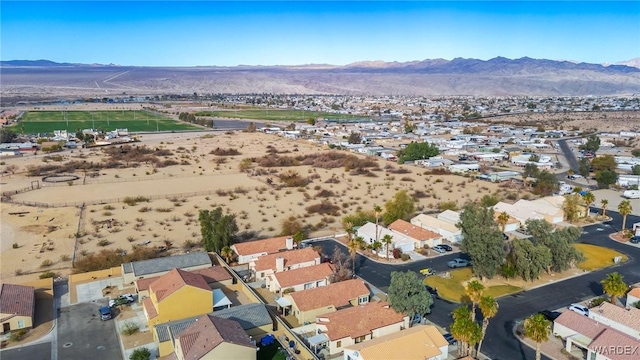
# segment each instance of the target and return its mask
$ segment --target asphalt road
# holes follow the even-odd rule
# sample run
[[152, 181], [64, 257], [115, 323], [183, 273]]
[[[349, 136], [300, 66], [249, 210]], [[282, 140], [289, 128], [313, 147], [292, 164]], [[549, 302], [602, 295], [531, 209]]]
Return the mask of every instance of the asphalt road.
[[574, 153], [571, 149], [566, 139], [562, 139], [564, 140], [558, 140], [558, 144], [566, 159], [570, 166], [570, 168], [574, 170], [574, 171], [578, 171], [579, 167], [579, 163]]
[[[600, 224], [586, 227], [578, 242], [589, 243], [614, 249], [628, 255], [629, 261], [624, 263], [552, 284], [498, 299], [500, 309], [496, 317], [491, 319], [481, 351], [492, 359], [510, 359], [534, 360], [535, 352], [518, 341], [513, 335], [512, 330], [516, 321], [520, 321], [530, 315], [546, 309], [554, 310], [565, 307], [572, 303], [602, 295], [602, 288], [600, 282], [608, 273], [616, 271], [623, 275], [628, 284], [640, 282], [640, 248], [618, 243], [609, 239], [608, 235], [620, 229], [623, 218], [616, 213], [609, 210], [608, 214], [613, 218], [610, 224]], [[460, 254], [448, 254], [437, 258], [400, 265], [391, 265], [374, 261], [359, 255], [356, 260], [356, 274], [386, 293], [390, 282], [390, 272], [397, 271], [418, 270], [427, 267], [432, 267], [437, 271], [447, 271], [446, 262]], [[437, 299], [428, 320], [447, 329], [451, 322], [450, 312], [459, 305]], [[330, 240], [316, 242], [312, 245], [320, 245], [326, 255], [332, 254], [337, 242]], [[627, 216], [627, 225], [640, 221], [640, 217]], [[346, 247], [339, 245], [342, 252], [347, 253]]]
[[51, 342], [45, 342], [39, 344], [26, 346], [14, 349], [10, 349], [4, 350], [0, 353], [0, 359], [5, 360], [51, 360], [52, 358], [51, 346], [52, 346]]
[[66, 360], [84, 360], [89, 359], [112, 360], [121, 360], [123, 356], [117, 335], [114, 320], [101, 321], [98, 311], [99, 307], [105, 305], [95, 302], [90, 303], [83, 303], [62, 308], [58, 324], [58, 358]]

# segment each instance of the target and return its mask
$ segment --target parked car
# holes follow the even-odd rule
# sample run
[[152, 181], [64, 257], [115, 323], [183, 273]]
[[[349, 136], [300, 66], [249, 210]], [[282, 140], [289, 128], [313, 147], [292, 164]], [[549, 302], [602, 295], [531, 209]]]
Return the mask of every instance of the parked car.
[[639, 199], [640, 197], [640, 190], [626, 190], [628, 191], [624, 191], [622, 195], [624, 198], [631, 199]]
[[459, 258], [457, 258], [447, 262], [447, 266], [451, 268], [458, 268], [470, 266], [470, 262], [467, 260]]
[[444, 253], [446, 252], [446, 248], [445, 250], [441, 245], [437, 245], [432, 248], [435, 252], [440, 253]]
[[445, 251], [450, 252], [453, 250], [451, 246], [447, 244], [439, 244], [441, 245], [437, 245], [445, 250]]
[[104, 307], [100, 307], [99, 311], [101, 319], [101, 320], [105, 321], [111, 319], [112, 317], [111, 307], [107, 306], [102, 306]]
[[578, 304], [572, 304], [569, 306], [569, 310], [576, 312], [585, 316], [588, 316], [589, 314], [589, 310], [586, 306]]
[[422, 275], [427, 276], [435, 275], [437, 273], [431, 268], [423, 268], [425, 269], [421, 269], [420, 272]]
[[125, 304], [133, 303], [135, 300], [132, 294], [123, 294], [118, 297], [114, 299], [109, 300], [109, 307], [113, 307]]
[[457, 344], [457, 340], [449, 333], [445, 333], [447, 334], [443, 334], [443, 336], [447, 341], [449, 345], [455, 345]]
[[639, 244], [640, 242], [640, 236], [634, 236], [630, 238], [630, 243], [635, 244]]
[[557, 311], [544, 310], [539, 312], [542, 315], [548, 320], [551, 321], [555, 321], [561, 314], [561, 313]]
[[437, 288], [434, 288], [428, 285], [425, 285], [425, 289], [434, 297], [438, 297], [438, 292]]

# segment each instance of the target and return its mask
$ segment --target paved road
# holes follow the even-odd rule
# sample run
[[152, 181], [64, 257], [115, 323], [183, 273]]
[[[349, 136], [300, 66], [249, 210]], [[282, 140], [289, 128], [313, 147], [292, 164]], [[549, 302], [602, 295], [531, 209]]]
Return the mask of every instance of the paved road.
[[579, 167], [579, 163], [574, 153], [571, 149], [566, 139], [561, 139], [563, 140], [558, 140], [558, 144], [566, 159], [570, 166], [570, 168], [574, 170], [574, 171], [578, 171]]
[[[521, 320], [532, 314], [545, 309], [558, 309], [573, 303], [603, 294], [600, 282], [609, 272], [616, 271], [623, 275], [628, 284], [640, 282], [640, 248], [613, 242], [607, 235], [620, 229], [623, 218], [616, 213], [611, 211], [607, 213], [613, 218], [610, 224], [593, 225], [585, 228], [585, 232], [578, 241], [607, 247], [628, 254], [629, 262], [542, 287], [499, 299], [500, 310], [495, 318], [491, 320], [481, 351], [492, 359], [516, 359], [531, 360], [535, 358], [535, 351], [521, 344], [513, 335], [512, 331], [515, 321]], [[383, 291], [388, 289], [391, 271], [418, 270], [425, 267], [432, 267], [438, 271], [446, 271], [446, 261], [459, 255], [451, 254], [431, 260], [425, 260], [396, 266], [375, 262], [359, 255], [355, 266], [358, 275]], [[429, 320], [447, 329], [451, 322], [450, 312], [459, 305], [437, 299], [432, 313], [428, 316]], [[337, 243], [329, 240], [313, 243], [322, 246], [326, 254], [331, 254]], [[640, 221], [640, 217], [628, 216], [627, 224]], [[341, 245], [341, 250], [346, 253], [346, 248]]]
[[51, 342], [40, 343], [40, 344], [25, 346], [20, 348], [3, 350], [0, 354], [0, 359], [5, 360], [51, 360], [51, 346], [52, 346]]
[[84, 360], [88, 359], [113, 360], [119, 360], [123, 357], [116, 331], [114, 320], [101, 321], [98, 311], [99, 307], [106, 304], [102, 304], [95, 302], [90, 303], [84, 303], [62, 308], [60, 316], [58, 320], [58, 343], [57, 350], [59, 359], [70, 360]]

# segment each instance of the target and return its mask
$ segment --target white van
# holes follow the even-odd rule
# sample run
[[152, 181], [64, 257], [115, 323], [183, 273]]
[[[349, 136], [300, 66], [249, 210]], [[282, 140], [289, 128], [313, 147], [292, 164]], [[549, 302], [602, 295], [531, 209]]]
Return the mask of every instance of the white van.
[[622, 196], [625, 198], [630, 199], [640, 199], [640, 190], [625, 190]]

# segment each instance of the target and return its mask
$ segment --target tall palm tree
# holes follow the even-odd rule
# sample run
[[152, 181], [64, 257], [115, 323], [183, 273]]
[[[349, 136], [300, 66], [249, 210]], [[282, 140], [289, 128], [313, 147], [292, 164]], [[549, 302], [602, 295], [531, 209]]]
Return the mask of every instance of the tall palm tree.
[[498, 215], [497, 220], [498, 223], [501, 227], [502, 232], [504, 233], [505, 231], [506, 225], [508, 222], [510, 218], [509, 214], [504, 211]]
[[624, 200], [619, 204], [618, 208], [618, 212], [623, 216], [622, 229], [623, 230], [625, 230], [626, 226], [626, 220], [627, 216], [631, 213], [633, 209], [629, 200]]
[[482, 329], [482, 337], [478, 344], [476, 355], [477, 358], [481, 350], [482, 342], [485, 336], [487, 327], [489, 323], [489, 319], [494, 318], [498, 311], [498, 304], [492, 296], [488, 295], [481, 298], [479, 303], [479, 307], [481, 311], [483, 316]]
[[228, 265], [229, 264], [230, 264], [233, 259], [234, 253], [234, 251], [228, 246], [226, 246], [221, 249], [220, 255], [224, 258]]
[[353, 223], [349, 221], [348, 221], [344, 223], [345, 229], [348, 239], [347, 239], [349, 243], [353, 238], [353, 234], [354, 236], [355, 232], [353, 228]]
[[471, 346], [472, 347], [482, 338], [482, 331], [479, 325], [470, 319], [471, 312], [466, 305], [455, 309], [452, 314], [454, 320], [450, 327], [450, 331], [453, 337], [458, 340], [459, 346], [458, 350], [460, 355], [463, 356], [469, 355]]
[[606, 212], [608, 203], [608, 200], [606, 199], [602, 199], [601, 201], [602, 211], [602, 215], [603, 217], [606, 216]]
[[374, 214], [376, 222], [375, 225], [376, 225], [375, 229], [376, 231], [376, 236], [375, 241], [379, 241], [379, 230], [378, 232], [379, 224], [379, 220], [382, 212], [382, 208], [380, 206], [376, 205], [374, 205]]
[[536, 360], [541, 360], [541, 354], [540, 347], [541, 343], [547, 341], [551, 332], [551, 325], [550, 321], [546, 320], [542, 314], [535, 314], [525, 319], [524, 324], [524, 333], [526, 337], [530, 338], [536, 342]]
[[621, 297], [625, 295], [628, 289], [628, 285], [624, 281], [622, 275], [617, 272], [612, 272], [614, 273], [607, 274], [607, 277], [601, 281], [603, 287], [603, 291], [610, 296], [612, 304], [616, 304], [615, 303], [616, 298]]
[[595, 201], [595, 197], [592, 192], [588, 192], [582, 196], [583, 199], [586, 204], [586, 210], [585, 217], [588, 217], [590, 214], [590, 207]]
[[355, 261], [357, 253], [357, 250], [360, 248], [359, 237], [356, 237], [356, 238], [349, 241], [347, 245], [349, 252], [351, 256], [352, 264], [352, 273], [355, 274]]
[[385, 234], [382, 239], [382, 243], [385, 245], [386, 253], [387, 260], [391, 260], [389, 258], [389, 249], [392, 243], [393, 238], [392, 237], [390, 234]]
[[472, 306], [471, 310], [470, 319], [475, 322], [476, 310], [476, 306], [480, 301], [483, 295], [484, 288], [483, 284], [476, 280], [472, 280], [466, 284], [465, 289], [466, 294], [469, 298], [471, 302]]

